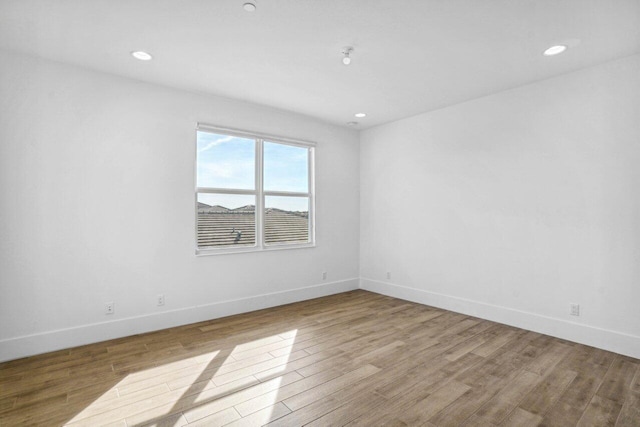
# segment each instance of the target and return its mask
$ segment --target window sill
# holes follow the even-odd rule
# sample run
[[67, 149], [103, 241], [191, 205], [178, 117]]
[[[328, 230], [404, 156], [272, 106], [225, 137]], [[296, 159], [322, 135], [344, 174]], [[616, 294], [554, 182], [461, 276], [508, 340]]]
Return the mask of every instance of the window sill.
[[227, 248], [223, 249], [196, 249], [195, 255], [198, 256], [223, 255], [245, 253], [266, 252], [286, 250], [304, 249], [317, 247], [315, 243], [310, 243], [306, 244], [276, 245], [264, 247]]

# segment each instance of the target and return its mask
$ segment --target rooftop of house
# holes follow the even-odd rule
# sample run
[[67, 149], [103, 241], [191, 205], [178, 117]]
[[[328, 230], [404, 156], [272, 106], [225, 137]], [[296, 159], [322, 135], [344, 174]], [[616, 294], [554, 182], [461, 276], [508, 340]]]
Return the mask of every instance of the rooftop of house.
[[[255, 205], [248, 205], [232, 209], [217, 205], [211, 206], [198, 201], [198, 222], [197, 233], [198, 247], [245, 246], [252, 246], [256, 244], [255, 225]], [[265, 245], [309, 242], [309, 227], [308, 212], [288, 211], [275, 208], [267, 208], [265, 214]]]

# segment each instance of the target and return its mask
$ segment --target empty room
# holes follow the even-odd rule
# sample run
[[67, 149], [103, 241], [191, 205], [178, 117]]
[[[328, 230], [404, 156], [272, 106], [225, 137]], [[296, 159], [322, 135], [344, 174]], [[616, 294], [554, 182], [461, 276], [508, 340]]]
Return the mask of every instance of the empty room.
[[0, 426], [574, 426], [640, 426], [640, 0], [0, 0]]

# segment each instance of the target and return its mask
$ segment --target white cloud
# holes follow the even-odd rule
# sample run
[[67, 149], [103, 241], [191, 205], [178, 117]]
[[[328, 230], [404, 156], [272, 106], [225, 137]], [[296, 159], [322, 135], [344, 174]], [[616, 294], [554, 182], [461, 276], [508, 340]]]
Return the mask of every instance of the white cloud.
[[199, 153], [206, 151], [222, 143], [231, 141], [234, 137], [232, 136], [224, 136], [224, 137], [214, 140], [210, 142], [205, 146], [201, 148], [197, 149]]

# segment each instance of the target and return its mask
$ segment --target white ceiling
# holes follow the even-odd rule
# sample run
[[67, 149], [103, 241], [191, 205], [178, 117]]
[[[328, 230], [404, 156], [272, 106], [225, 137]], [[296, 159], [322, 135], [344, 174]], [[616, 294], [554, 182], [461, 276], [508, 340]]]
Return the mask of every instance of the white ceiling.
[[[179, 88], [258, 103], [301, 113], [340, 125], [353, 120], [359, 121], [358, 129], [362, 129], [640, 52], [640, 0], [255, 0], [257, 11], [250, 13], [243, 11], [244, 0], [0, 0], [0, 48], [23, 52], [92, 69]], [[559, 42], [573, 47], [557, 57], [543, 57], [542, 50]], [[154, 54], [155, 60], [143, 63], [128, 55], [133, 50], [144, 50]], [[355, 47], [351, 66], [341, 64], [341, 49], [348, 44]], [[355, 112], [367, 112], [366, 119], [354, 119]]]

